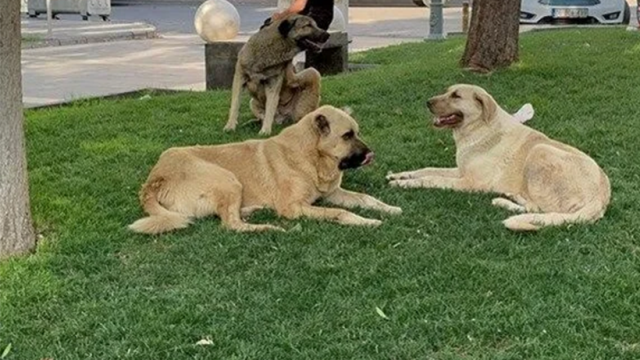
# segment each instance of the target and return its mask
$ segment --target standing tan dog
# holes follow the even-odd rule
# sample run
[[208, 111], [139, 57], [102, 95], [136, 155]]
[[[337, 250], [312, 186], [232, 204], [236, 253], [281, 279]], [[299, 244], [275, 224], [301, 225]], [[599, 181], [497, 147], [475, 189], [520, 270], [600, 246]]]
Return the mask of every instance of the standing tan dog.
[[319, 106], [320, 96], [320, 73], [312, 67], [295, 74], [292, 61], [296, 54], [303, 50], [320, 51], [323, 43], [328, 40], [329, 34], [317, 26], [311, 17], [300, 15], [293, 15], [268, 25], [252, 36], [239, 52], [232, 87], [232, 98], [228, 122], [224, 129], [230, 131], [235, 129], [238, 121], [241, 95], [244, 86], [252, 96], [251, 107], [253, 113], [262, 123], [260, 135], [270, 135], [274, 121], [280, 123], [289, 119], [296, 121]]
[[382, 224], [380, 220], [364, 218], [343, 209], [319, 207], [311, 204], [321, 198], [338, 206], [367, 208], [394, 214], [401, 214], [401, 209], [386, 204], [368, 195], [348, 191], [341, 188], [342, 171], [366, 165], [373, 160], [373, 152], [358, 138], [359, 128], [355, 120], [344, 111], [328, 106], [323, 106], [305, 117], [298, 123], [282, 131], [279, 135], [263, 140], [251, 140], [240, 143], [215, 146], [200, 146], [172, 148], [164, 152], [152, 170], [140, 193], [140, 199], [143, 208], [150, 216], [139, 220], [130, 225], [130, 229], [143, 233], [160, 233], [188, 226], [191, 219], [217, 214], [226, 228], [241, 231], [283, 230], [275, 226], [249, 224], [241, 220], [253, 211], [264, 208], [274, 209], [279, 215], [291, 219], [305, 217], [328, 220], [347, 225], [376, 226]]
[[450, 87], [446, 93], [432, 98], [428, 102], [428, 107], [435, 116], [434, 126], [452, 128], [456, 147], [456, 168], [447, 169], [433, 168], [387, 175], [391, 185], [406, 188], [443, 188], [466, 191], [498, 192], [509, 198], [495, 198], [492, 203], [511, 211], [531, 213], [513, 216], [503, 221], [506, 227], [513, 230], [536, 230], [545, 226], [560, 225], [565, 223], [594, 222], [603, 217], [610, 200], [610, 185], [608, 177], [593, 159], [575, 148], [551, 139], [543, 134], [513, 120], [512, 116], [503, 110], [485, 90], [476, 86], [460, 84]]

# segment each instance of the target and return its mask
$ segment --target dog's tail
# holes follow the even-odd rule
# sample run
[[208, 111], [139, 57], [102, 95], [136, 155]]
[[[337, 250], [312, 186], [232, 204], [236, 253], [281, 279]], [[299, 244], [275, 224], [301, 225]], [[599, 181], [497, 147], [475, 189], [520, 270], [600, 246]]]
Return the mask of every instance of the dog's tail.
[[157, 234], [173, 230], [187, 227], [191, 222], [188, 216], [169, 210], [162, 206], [157, 199], [157, 191], [162, 185], [162, 180], [145, 184], [141, 191], [140, 198], [144, 210], [150, 215], [136, 221], [127, 227], [134, 232], [150, 234]]
[[578, 223], [593, 223], [603, 217], [610, 200], [610, 186], [608, 178], [604, 175], [601, 181], [602, 189], [606, 189], [599, 198], [595, 198], [583, 207], [572, 213], [531, 213], [512, 216], [503, 221], [504, 225], [511, 230], [518, 231], [535, 231], [547, 226], [557, 226], [565, 224]]

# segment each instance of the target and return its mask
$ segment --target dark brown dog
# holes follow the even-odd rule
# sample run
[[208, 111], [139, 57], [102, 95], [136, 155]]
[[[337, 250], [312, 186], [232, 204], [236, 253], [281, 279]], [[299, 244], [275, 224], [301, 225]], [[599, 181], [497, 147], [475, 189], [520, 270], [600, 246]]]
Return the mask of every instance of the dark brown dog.
[[307, 16], [293, 15], [268, 25], [252, 36], [239, 52], [232, 88], [232, 98], [229, 118], [224, 130], [234, 130], [238, 122], [241, 92], [244, 86], [252, 96], [252, 110], [255, 116], [262, 121], [261, 135], [267, 135], [271, 133], [273, 123], [277, 115], [279, 123], [289, 118], [295, 121], [318, 107], [320, 99], [320, 74], [314, 69], [308, 69], [296, 74], [291, 63], [296, 54], [304, 50], [321, 51], [323, 43], [329, 39], [329, 33], [317, 27], [314, 20]]

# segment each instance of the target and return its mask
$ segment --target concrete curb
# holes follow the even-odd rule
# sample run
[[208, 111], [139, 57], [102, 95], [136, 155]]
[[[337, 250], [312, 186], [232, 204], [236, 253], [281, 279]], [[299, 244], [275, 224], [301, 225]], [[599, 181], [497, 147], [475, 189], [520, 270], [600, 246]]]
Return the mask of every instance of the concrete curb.
[[97, 43], [116, 41], [161, 38], [154, 26], [149, 25], [149, 28], [141, 29], [125, 30], [113, 33], [78, 36], [74, 36], [64, 35], [56, 37], [55, 32], [54, 33], [54, 38], [50, 39], [45, 39], [28, 42], [22, 44], [22, 49], [30, 49], [57, 46], [64, 46]]
[[[146, 95], [155, 96], [191, 93], [199, 93], [205, 91], [210, 91], [229, 90], [227, 89], [221, 89], [209, 90], [203, 89], [199, 90], [195, 90], [189, 86], [189, 88], [185, 87], [164, 88], [152, 87], [144, 87], [139, 89], [104, 95], [88, 96], [65, 100], [61, 100], [44, 104], [36, 104], [23, 101], [23, 110], [39, 110], [66, 107], [79, 103], [97, 100], [108, 100], [131, 99], [145, 100]], [[348, 72], [362, 71], [376, 68], [383, 65], [379, 64], [348, 63]]]
[[[539, 27], [539, 25], [530, 25], [533, 27], [523, 29], [521, 28], [520, 32], [532, 32], [555, 31], [567, 30], [586, 29], [598, 29], [611, 28], [626, 29], [628, 25], [601, 25], [595, 24], [593, 25], [555, 25], [547, 27]], [[528, 24], [524, 26], [529, 26]]]
[[37, 110], [66, 107], [74, 105], [76, 103], [98, 100], [134, 99], [145, 100], [143, 99], [139, 99], [147, 95], [168, 95], [186, 93], [196, 91], [184, 90], [178, 90], [158, 88], [142, 88], [140, 89], [100, 96], [90, 96], [67, 100], [62, 100], [58, 102], [40, 105], [24, 106], [23, 102], [23, 110]]

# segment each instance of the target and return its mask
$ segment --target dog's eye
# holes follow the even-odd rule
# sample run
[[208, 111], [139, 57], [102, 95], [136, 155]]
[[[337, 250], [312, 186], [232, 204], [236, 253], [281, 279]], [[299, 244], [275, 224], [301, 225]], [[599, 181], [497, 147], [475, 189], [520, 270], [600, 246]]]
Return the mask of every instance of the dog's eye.
[[342, 138], [345, 140], [349, 140], [353, 138], [355, 134], [353, 130], [351, 130], [342, 135]]
[[461, 98], [461, 97], [457, 91], [454, 91], [451, 96], [453, 98], [457, 98], [455, 99]]

